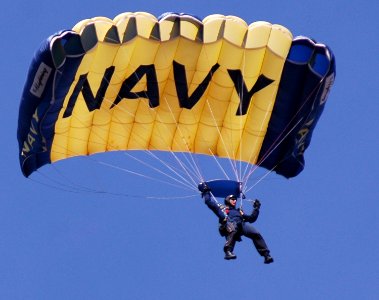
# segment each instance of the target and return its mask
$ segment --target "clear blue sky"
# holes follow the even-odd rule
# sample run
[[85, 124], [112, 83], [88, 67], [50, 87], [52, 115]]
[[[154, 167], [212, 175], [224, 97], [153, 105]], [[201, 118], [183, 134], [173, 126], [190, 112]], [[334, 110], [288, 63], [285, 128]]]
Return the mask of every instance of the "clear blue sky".
[[[379, 5], [377, 1], [325, 1], [236, 1], [232, 0], [148, 1], [38, 1], [4, 0], [1, 11], [1, 58], [2, 80], [1, 121], [2, 135], [0, 185], [0, 299], [303, 299], [377, 299], [379, 293], [377, 288], [379, 264], [378, 177], [379, 125], [378, 72], [379, 60], [378, 17]], [[19, 168], [16, 135], [19, 100], [32, 56], [42, 40], [60, 29], [69, 29], [81, 19], [97, 16], [113, 17], [125, 11], [147, 11], [157, 16], [166, 11], [186, 12], [202, 17], [215, 13], [238, 15], [249, 23], [260, 20], [283, 24], [296, 35], [306, 35], [329, 45], [335, 53], [337, 64], [337, 78], [306, 156], [306, 169], [297, 177], [289, 181], [270, 174], [248, 195], [262, 200], [261, 217], [255, 224], [264, 236], [276, 261], [271, 265], [265, 265], [247, 238], [236, 246], [237, 261], [224, 261], [222, 250], [223, 241], [217, 232], [217, 221], [194, 192], [190, 198], [180, 199], [181, 190], [142, 180], [115, 170], [107, 170], [103, 185], [108, 193], [74, 192], [51, 187], [23, 177]], [[93, 168], [94, 173], [104, 169], [90, 160], [74, 160], [56, 167], [63, 172], [76, 172], [74, 168]], [[137, 198], [126, 195], [157, 195], [177, 195], [167, 199]], [[45, 172], [53, 179], [56, 168], [52, 168]], [[123, 193], [122, 197], [109, 194], [113, 190]]]

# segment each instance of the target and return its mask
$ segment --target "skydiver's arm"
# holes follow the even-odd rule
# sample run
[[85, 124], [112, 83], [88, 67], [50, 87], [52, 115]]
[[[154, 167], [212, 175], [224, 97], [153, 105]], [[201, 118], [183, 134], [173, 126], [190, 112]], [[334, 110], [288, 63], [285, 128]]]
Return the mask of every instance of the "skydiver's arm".
[[252, 213], [249, 215], [243, 214], [243, 220], [247, 222], [252, 223], [256, 221], [259, 215], [259, 209], [253, 209]]
[[220, 222], [224, 220], [227, 216], [220, 207], [216, 200], [211, 196], [210, 192], [205, 192], [203, 195], [205, 204], [206, 204], [209, 209], [213, 211], [216, 216], [218, 217]]

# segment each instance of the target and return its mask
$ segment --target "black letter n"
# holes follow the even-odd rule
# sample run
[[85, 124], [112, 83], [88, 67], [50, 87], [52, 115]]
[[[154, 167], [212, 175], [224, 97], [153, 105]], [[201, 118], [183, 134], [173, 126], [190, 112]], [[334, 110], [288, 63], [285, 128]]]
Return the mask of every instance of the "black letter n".
[[115, 68], [116, 67], [112, 66], [107, 68], [105, 72], [99, 88], [97, 92], [95, 98], [90, 86], [87, 78], [88, 74], [84, 74], [80, 76], [78, 81], [70, 98], [68, 104], [62, 118], [65, 118], [71, 116], [79, 94], [81, 91], [89, 112], [100, 108], [104, 98], [107, 89], [114, 72]]

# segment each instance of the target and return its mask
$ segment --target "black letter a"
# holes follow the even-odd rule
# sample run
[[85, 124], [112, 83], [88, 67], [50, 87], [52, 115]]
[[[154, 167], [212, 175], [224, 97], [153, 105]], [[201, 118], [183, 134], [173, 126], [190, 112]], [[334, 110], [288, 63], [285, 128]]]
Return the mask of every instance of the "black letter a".
[[[149, 99], [149, 106], [152, 108], [159, 106], [159, 90], [156, 72], [155, 67], [152, 63], [151, 65], [141, 65], [124, 81], [120, 90], [114, 102], [111, 107], [112, 108], [118, 104], [123, 98], [132, 99], [137, 99], [142, 97]], [[134, 92], [131, 91], [144, 75], [146, 75], [147, 89], [146, 91], [142, 91]]]

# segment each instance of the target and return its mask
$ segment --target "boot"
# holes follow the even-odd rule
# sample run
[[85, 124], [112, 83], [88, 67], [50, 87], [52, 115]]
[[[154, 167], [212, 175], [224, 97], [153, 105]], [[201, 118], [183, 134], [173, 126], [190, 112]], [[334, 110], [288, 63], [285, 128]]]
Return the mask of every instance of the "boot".
[[224, 259], [228, 260], [235, 259], [238, 257], [232, 252], [228, 250], [226, 252], [225, 250], [225, 255]]
[[265, 258], [264, 256], [264, 262], [265, 264], [269, 264], [274, 262], [274, 260], [269, 254], [266, 254]]

